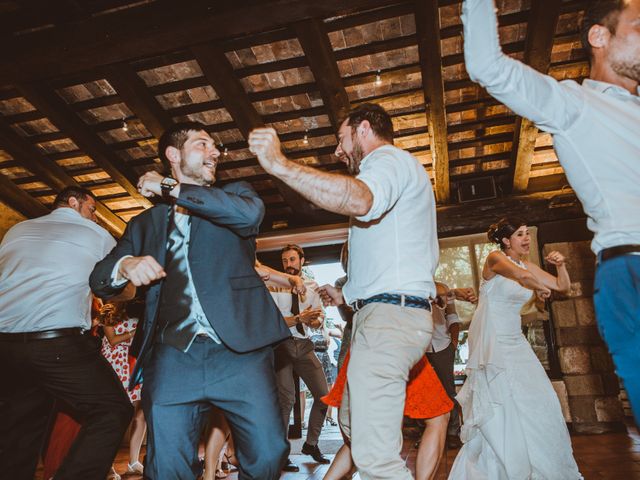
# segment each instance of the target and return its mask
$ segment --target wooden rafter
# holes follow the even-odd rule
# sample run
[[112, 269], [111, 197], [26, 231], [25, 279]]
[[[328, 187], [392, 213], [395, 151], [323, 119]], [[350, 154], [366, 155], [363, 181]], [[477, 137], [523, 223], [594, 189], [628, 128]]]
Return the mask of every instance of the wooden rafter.
[[432, 157], [435, 168], [435, 188], [436, 198], [439, 203], [448, 203], [450, 199], [449, 162], [447, 139], [447, 129], [444, 90], [444, 83], [442, 73], [442, 61], [440, 39], [440, 26], [438, 2], [434, 0], [416, 0], [415, 5], [416, 30], [425, 100], [427, 104], [427, 118]]
[[118, 93], [119, 97], [142, 122], [147, 129], [155, 138], [159, 139], [163, 132], [173, 124], [173, 120], [150, 92], [143, 80], [137, 75], [136, 71], [127, 64], [122, 63], [104, 67], [105, 77]]
[[35, 199], [29, 194], [16, 185], [7, 177], [3, 174], [0, 173], [0, 198], [8, 205], [28, 218], [38, 217], [49, 213], [49, 210], [41, 203]]
[[[57, 193], [67, 186], [79, 186], [80, 184], [55, 162], [45, 156], [33, 145], [14, 132], [4, 120], [0, 119], [0, 144], [9, 154], [42, 180], [46, 184]], [[96, 214], [113, 233], [119, 236], [124, 232], [125, 222], [116, 215], [102, 202], [98, 200]]]
[[[68, 29], [53, 29], [34, 32], [23, 36], [19, 45], [14, 42], [5, 42], [0, 48], [0, 84], [39, 80], [53, 72], [61, 76], [110, 64], [166, 53], [197, 44], [271, 30], [308, 18], [323, 18], [387, 5], [389, 0], [325, 0], [321, 2], [310, 3], [297, 0], [276, 0], [257, 2], [232, 2], [214, 7], [209, 0], [193, 0], [187, 9], [181, 2], [155, 2], [117, 12], [88, 19]], [[172, 19], [158, 29], [158, 18]]]
[[90, 127], [68, 108], [67, 104], [55, 93], [49, 90], [43, 85], [27, 84], [17, 85], [24, 97], [47, 117], [61, 130], [68, 134], [75, 144], [89, 156], [114, 180], [120, 184], [131, 197], [144, 207], [152, 206], [149, 200], [139, 194], [135, 186], [137, 182], [137, 175], [99, 138], [95, 135]]
[[[248, 138], [250, 131], [264, 125], [263, 120], [249, 99], [240, 82], [234, 74], [233, 68], [223, 51], [217, 45], [200, 45], [191, 48], [193, 53], [205, 76], [211, 84], [244, 137]], [[308, 201], [303, 198], [280, 180], [273, 179], [282, 196], [299, 215], [311, 215], [316, 212]]]
[[339, 123], [348, 113], [350, 109], [349, 98], [342, 81], [335, 57], [324, 23], [317, 19], [303, 20], [295, 24], [295, 30], [322, 96], [324, 103], [328, 110], [330, 120], [335, 129], [339, 129]]
[[[524, 61], [537, 70], [544, 73], [548, 71], [551, 59], [551, 53], [554, 41], [554, 35], [560, 12], [560, 3], [556, 0], [536, 0], [532, 5], [530, 20], [527, 29], [527, 34]], [[516, 122], [516, 127], [514, 132], [511, 164], [513, 169], [510, 177], [512, 181], [510, 187], [516, 192], [523, 192], [527, 190], [538, 130], [531, 121], [520, 117]]]

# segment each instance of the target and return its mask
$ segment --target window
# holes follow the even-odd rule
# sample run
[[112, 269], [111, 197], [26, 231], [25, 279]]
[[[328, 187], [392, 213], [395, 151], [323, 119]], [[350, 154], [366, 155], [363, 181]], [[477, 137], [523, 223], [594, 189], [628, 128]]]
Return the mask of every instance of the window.
[[[486, 234], [477, 234], [458, 237], [440, 239], [440, 256], [439, 265], [436, 271], [436, 279], [452, 288], [472, 287], [478, 292], [483, 268], [486, 258], [490, 252], [499, 249], [496, 244], [488, 242]], [[531, 344], [534, 351], [545, 368], [549, 369], [549, 349], [544, 326], [544, 319], [542, 315], [528, 311], [523, 322], [523, 331]], [[459, 346], [455, 369], [458, 374], [463, 373], [468, 357], [468, 351], [466, 343], [468, 327], [476, 307], [466, 302], [456, 301], [456, 308], [462, 323]], [[538, 252], [536, 227], [529, 227], [531, 234], [531, 249], [530, 260], [539, 265], [540, 261]]]

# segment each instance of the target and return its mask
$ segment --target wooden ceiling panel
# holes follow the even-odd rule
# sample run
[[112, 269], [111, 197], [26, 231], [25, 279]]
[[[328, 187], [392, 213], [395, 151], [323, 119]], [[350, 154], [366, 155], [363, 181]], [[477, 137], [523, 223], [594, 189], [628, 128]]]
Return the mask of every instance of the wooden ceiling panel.
[[116, 92], [112, 86], [104, 79], [99, 80], [77, 85], [70, 86], [58, 89], [56, 91], [59, 96], [69, 104], [74, 104], [78, 102], [100, 98], [116, 94]]
[[[346, 167], [334, 157], [336, 125], [346, 109], [364, 102], [378, 102], [391, 113], [398, 146], [410, 150], [423, 165], [436, 185], [440, 203], [454, 197], [459, 179], [492, 174], [498, 182], [508, 183], [521, 128], [516, 116], [468, 78], [464, 65], [460, 0], [363, 0], [337, 1], [283, 0], [220, 5], [215, 12], [216, 29], [211, 29], [213, 12], [209, 1], [197, 0], [188, 11], [171, 2], [120, 0], [90, 0], [73, 3], [63, 16], [41, 0], [42, 8], [0, 12], [0, 25], [8, 25], [5, 31], [49, 25], [45, 30], [22, 34], [14, 52], [4, 49], [0, 79], [0, 123], [19, 136], [18, 159], [0, 157], [1, 180], [11, 194], [2, 198], [14, 201], [27, 195], [21, 188], [27, 187], [38, 200], [27, 200], [31, 212], [42, 211], [41, 199], [49, 199], [64, 185], [77, 181], [101, 192], [101, 215], [115, 232], [145, 205], [131, 187], [137, 175], [151, 168], [162, 169], [156, 152], [158, 136], [175, 121], [195, 120], [204, 123], [223, 153], [218, 170], [221, 184], [243, 178], [255, 184], [268, 205], [269, 219], [284, 219], [295, 226], [322, 220], [315, 208], [301, 203], [291, 191], [265, 174], [247, 148], [245, 137], [252, 127], [264, 124], [275, 127], [288, 154], [299, 162], [336, 172]], [[500, 40], [507, 55], [524, 60], [532, 32], [550, 43], [550, 73], [557, 79], [581, 79], [588, 75], [588, 65], [578, 35], [584, 1], [498, 0]], [[547, 134], [532, 135], [531, 177], [535, 191], [556, 186], [565, 180]], [[551, 29], [534, 26], [539, 1], [560, 8], [557, 22]], [[24, 159], [33, 156], [48, 164], [46, 168], [30, 169]], [[74, 23], [74, 44], [70, 44], [69, 26]], [[51, 55], [42, 55], [42, 45], [51, 46]], [[542, 8], [542, 18], [552, 10]]]
[[201, 77], [203, 74], [198, 64], [194, 59], [150, 69], [138, 71], [138, 74], [146, 84], [149, 87], [187, 79], [195, 77]]
[[238, 69], [246, 67], [304, 56], [301, 45], [296, 38], [291, 38], [270, 43], [251, 46], [246, 48], [225, 52], [228, 59], [234, 69]]
[[267, 73], [262, 73], [243, 77], [240, 81], [246, 92], [251, 93], [262, 92], [291, 86], [311, 83], [315, 80], [310, 68], [306, 66], [275, 71]]
[[155, 96], [156, 99], [164, 109], [169, 109], [176, 108], [181, 106], [213, 101], [217, 100], [220, 98], [211, 86], [206, 86], [171, 92]]
[[331, 123], [327, 115], [318, 115], [314, 116], [300, 117], [289, 120], [268, 123], [266, 125], [274, 128], [281, 134], [285, 134], [293, 132], [301, 132], [306, 130], [310, 130], [322, 128], [331, 127]]
[[252, 103], [260, 115], [267, 115], [280, 112], [286, 112], [305, 109], [322, 106], [323, 102], [319, 94], [312, 95], [308, 94], [303, 94], [287, 97], [282, 97]]
[[7, 116], [30, 112], [34, 112], [36, 110], [34, 106], [23, 97], [17, 97], [5, 99], [0, 100], [0, 112], [3, 116]]

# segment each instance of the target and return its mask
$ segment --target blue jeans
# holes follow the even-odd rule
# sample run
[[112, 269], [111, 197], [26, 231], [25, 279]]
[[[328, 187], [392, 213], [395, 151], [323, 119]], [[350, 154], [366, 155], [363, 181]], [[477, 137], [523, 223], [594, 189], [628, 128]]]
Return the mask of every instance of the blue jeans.
[[637, 426], [640, 425], [640, 255], [623, 255], [599, 263], [596, 272], [594, 295], [594, 304], [600, 333], [605, 341], [613, 358], [618, 376], [622, 379], [629, 398]]

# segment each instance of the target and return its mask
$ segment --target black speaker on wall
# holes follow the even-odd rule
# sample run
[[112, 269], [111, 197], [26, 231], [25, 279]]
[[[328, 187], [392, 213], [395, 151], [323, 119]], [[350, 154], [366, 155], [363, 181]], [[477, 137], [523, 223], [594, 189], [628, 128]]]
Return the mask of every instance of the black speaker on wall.
[[458, 181], [458, 199], [460, 203], [463, 203], [496, 198], [497, 194], [495, 182], [493, 176], [488, 176], [465, 180]]

